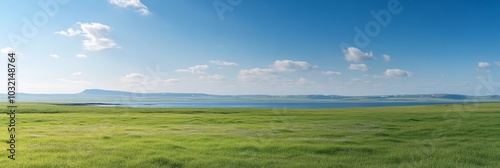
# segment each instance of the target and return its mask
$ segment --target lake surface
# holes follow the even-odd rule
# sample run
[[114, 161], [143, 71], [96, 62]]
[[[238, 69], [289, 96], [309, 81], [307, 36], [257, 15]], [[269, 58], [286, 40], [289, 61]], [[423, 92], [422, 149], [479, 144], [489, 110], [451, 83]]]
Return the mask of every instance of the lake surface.
[[96, 105], [95, 106], [129, 107], [142, 108], [316, 108], [314, 109], [323, 108], [345, 108], [368, 107], [376, 107], [399, 106], [411, 106], [428, 105], [451, 104], [459, 104], [463, 102], [327, 102], [329, 103], [324, 102], [318, 103], [320, 102], [129, 102], [125, 103], [121, 102], [121, 103], [104, 104]]

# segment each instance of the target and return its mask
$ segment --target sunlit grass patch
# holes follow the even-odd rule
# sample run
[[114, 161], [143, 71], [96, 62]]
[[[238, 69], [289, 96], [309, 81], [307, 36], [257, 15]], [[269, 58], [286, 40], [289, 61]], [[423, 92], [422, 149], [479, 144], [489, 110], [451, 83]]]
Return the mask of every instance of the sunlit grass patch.
[[[48, 104], [21, 104], [19, 107], [16, 146], [16, 161], [10, 161], [5, 153], [0, 159], [2, 166], [9, 167], [500, 167], [500, 123], [500, 104], [480, 104], [477, 110], [458, 113], [449, 113], [455, 107], [440, 105], [434, 106], [337, 109], [289, 109], [277, 111], [272, 109], [150, 109], [56, 106]], [[7, 131], [0, 135], [0, 141], [5, 143], [9, 141]], [[2, 125], [6, 125], [8, 120], [1, 120]]]

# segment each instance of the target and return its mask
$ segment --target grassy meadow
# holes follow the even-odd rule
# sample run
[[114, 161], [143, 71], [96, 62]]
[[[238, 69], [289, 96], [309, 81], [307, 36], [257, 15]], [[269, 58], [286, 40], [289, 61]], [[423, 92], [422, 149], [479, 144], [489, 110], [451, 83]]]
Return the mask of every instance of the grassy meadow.
[[[184, 168], [197, 167], [201, 168], [214, 167], [220, 168], [271, 167], [326, 167], [500, 167], [500, 104], [485, 104], [472, 105], [446, 105], [403, 107], [331, 109], [154, 109], [104, 107], [79, 107], [59, 106], [48, 104], [20, 104], [18, 109], [16, 133], [17, 137], [15, 162], [8, 159], [8, 144], [2, 142], [0, 156], [0, 167], [161, 167]], [[0, 140], [6, 143], [9, 139], [7, 129], [8, 115], [3, 114], [0, 118], [1, 129]], [[1, 104], [1, 110], [6, 111], [5, 104]]]

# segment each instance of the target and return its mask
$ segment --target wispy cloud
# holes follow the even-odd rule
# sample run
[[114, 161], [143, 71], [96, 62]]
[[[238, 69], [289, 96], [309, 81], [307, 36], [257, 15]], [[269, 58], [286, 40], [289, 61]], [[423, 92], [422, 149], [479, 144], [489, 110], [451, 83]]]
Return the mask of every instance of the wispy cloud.
[[224, 80], [225, 80], [226, 77], [222, 75], [216, 74], [213, 75], [199, 76], [200, 79], [208, 81], [210, 83], [218, 83]]
[[325, 75], [341, 75], [342, 73], [341, 72], [329, 71], [322, 71], [321, 73]]
[[56, 54], [52, 54], [48, 56], [51, 56], [49, 57], [56, 58], [60, 58], [60, 56]]
[[151, 13], [148, 9], [141, 1], [142, 0], [109, 0], [108, 2], [111, 4], [124, 8], [128, 8], [129, 7], [133, 8], [142, 15], [150, 15]]
[[491, 66], [491, 64], [487, 62], [479, 62], [478, 65], [479, 68], [487, 68]]
[[163, 85], [177, 83], [182, 82], [180, 81], [182, 80], [173, 78], [165, 79], [154, 78], [140, 73], [131, 73], [121, 77], [120, 81], [124, 83], [139, 85], [150, 86], [159, 85]]
[[179, 79], [171, 78], [169, 79], [164, 80], [162, 81], [168, 84], [175, 83], [178, 83], [182, 81]]
[[252, 68], [254, 69], [241, 70], [238, 75], [238, 79], [243, 82], [248, 83], [258, 84], [262, 84], [266, 85], [266, 87], [270, 86], [282, 88], [295, 88], [299, 87], [312, 86], [316, 84], [315, 82], [302, 77], [295, 79], [284, 76], [285, 71], [279, 71], [268, 68], [262, 69], [264, 68]]
[[215, 74], [214, 75], [200, 76], [201, 79], [212, 80], [222, 80], [226, 78], [222, 75], [216, 74]]
[[123, 77], [122, 76], [122, 81], [132, 81], [136, 79], [140, 79], [145, 77], [145, 75], [138, 73], [131, 73], [129, 74], [128, 74]]
[[250, 69], [240, 70], [238, 77], [241, 81], [246, 82], [261, 81], [265, 81], [272, 80], [278, 78], [272, 74], [276, 72], [275, 71], [271, 69], [265, 68], [266, 69], [260, 68], [252, 68], [254, 69]]
[[78, 81], [65, 79], [57, 79], [58, 81], [66, 83], [79, 84], [88, 84], [91, 82], [85, 81], [81, 81], [83, 80]]
[[180, 72], [188, 72], [194, 74], [203, 74], [207, 73], [204, 71], [210, 68], [209, 67], [208, 65], [195, 65], [197, 66], [190, 67], [186, 69], [178, 69], [175, 71]]
[[270, 68], [256, 68], [240, 70], [238, 75], [238, 79], [243, 82], [247, 82], [266, 83], [272, 85], [289, 85], [292, 83], [297, 83], [297, 81], [293, 79], [285, 78], [287, 77], [281, 76], [285, 73], [289, 73], [301, 71], [307, 71], [312, 70], [317, 68], [317, 66], [314, 66], [304, 61], [282, 60], [276, 60], [273, 64], [268, 67]]
[[71, 74], [73, 75], [71, 76], [78, 76], [82, 75], [82, 72], [76, 72]]
[[116, 48], [119, 47], [112, 39], [108, 38], [108, 34], [111, 30], [110, 26], [99, 23], [81, 23], [79, 22], [76, 24], [80, 26], [80, 30], [77, 30], [70, 28], [66, 31], [60, 31], [55, 33], [58, 34], [71, 37], [73, 36], [80, 35], [86, 38], [86, 39], [82, 41], [84, 48], [90, 51], [98, 51], [112, 48]]
[[77, 54], [76, 57], [79, 58], [85, 58], [88, 57], [84, 54]]
[[390, 62], [391, 58], [391, 56], [383, 54], [385, 55], [383, 55], [384, 61], [389, 62]]
[[233, 62], [222, 61], [218, 60], [211, 60], [210, 63], [221, 66], [238, 66], [238, 64]]
[[14, 49], [13, 49], [9, 47], [5, 47], [7, 48], [3, 48], [2, 47], [1, 52], [5, 54], [14, 53], [15, 52]]
[[68, 28], [66, 31], [62, 31], [56, 32], [54, 33], [70, 37], [78, 35], [79, 35], [83, 32], [80, 30], [76, 30], [72, 28]]
[[479, 72], [482, 73], [486, 73], [487, 74], [491, 72], [491, 70], [487, 69], [475, 69]]
[[365, 72], [369, 70], [369, 67], [365, 64], [350, 64], [348, 68], [348, 69], [352, 70], [356, 70], [360, 71]]
[[310, 86], [316, 84], [316, 82], [310, 80], [305, 78], [301, 78], [297, 79], [295, 83], [291, 83], [296, 85], [299, 86]]

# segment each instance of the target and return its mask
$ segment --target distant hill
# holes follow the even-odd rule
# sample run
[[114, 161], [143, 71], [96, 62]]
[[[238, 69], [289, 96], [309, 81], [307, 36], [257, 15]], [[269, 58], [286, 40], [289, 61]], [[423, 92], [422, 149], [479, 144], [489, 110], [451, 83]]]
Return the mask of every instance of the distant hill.
[[135, 95], [154, 96], [163, 96], [180, 97], [205, 96], [211, 96], [207, 94], [195, 93], [136, 93], [120, 91], [105, 90], [97, 89], [87, 89], [82, 92], [77, 94], [82, 95], [127, 95]]
[[118, 91], [105, 90], [97, 89], [87, 89], [82, 92], [77, 94], [86, 95], [121, 95], [130, 94], [130, 92]]
[[[409, 101], [426, 102], [456, 102], [465, 101], [496, 102], [500, 102], [500, 96], [496, 95], [478, 97], [455, 94], [427, 94], [405, 95], [366, 96], [351, 96], [329, 95], [215, 95], [199, 93], [134, 93], [130, 92], [96, 89], [87, 89], [79, 93], [73, 94], [31, 94], [21, 93], [17, 95], [17, 100], [21, 102], [77, 102], [94, 103], [105, 102], [109, 103], [118, 102], [214, 102], [219, 101], [262, 102], [405, 102]], [[5, 93], [0, 95], [6, 97]]]

